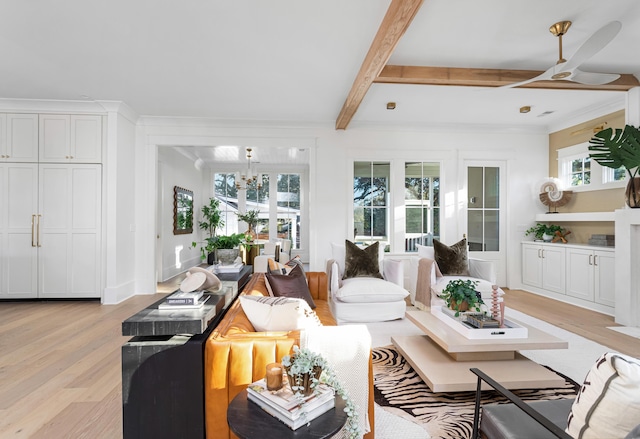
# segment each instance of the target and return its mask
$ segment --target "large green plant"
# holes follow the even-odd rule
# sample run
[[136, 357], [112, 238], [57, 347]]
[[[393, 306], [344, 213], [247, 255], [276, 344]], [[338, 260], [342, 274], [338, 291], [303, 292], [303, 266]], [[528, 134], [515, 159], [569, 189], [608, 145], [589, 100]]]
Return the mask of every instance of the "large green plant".
[[561, 226], [552, 224], [548, 225], [540, 223], [537, 223], [536, 226], [530, 228], [525, 231], [525, 237], [533, 233], [536, 239], [542, 240], [544, 235], [554, 236], [556, 231], [562, 232], [564, 230]]
[[[222, 216], [220, 208], [220, 202], [218, 199], [211, 197], [208, 205], [203, 205], [201, 209], [203, 219], [197, 223], [201, 229], [206, 231], [208, 235], [201, 244], [201, 259], [203, 260], [207, 259], [207, 255], [213, 251], [216, 247], [216, 243], [217, 239], [216, 234], [216, 230], [224, 225], [224, 219]], [[192, 247], [195, 248], [198, 244], [196, 241], [192, 242]]]
[[615, 169], [622, 167], [626, 169], [630, 178], [629, 186], [633, 195], [634, 205], [638, 205], [640, 200], [637, 200], [635, 181], [640, 165], [640, 129], [630, 125], [625, 125], [624, 129], [618, 129], [608, 128], [598, 132], [591, 139], [588, 149], [593, 152], [588, 155], [603, 166]]

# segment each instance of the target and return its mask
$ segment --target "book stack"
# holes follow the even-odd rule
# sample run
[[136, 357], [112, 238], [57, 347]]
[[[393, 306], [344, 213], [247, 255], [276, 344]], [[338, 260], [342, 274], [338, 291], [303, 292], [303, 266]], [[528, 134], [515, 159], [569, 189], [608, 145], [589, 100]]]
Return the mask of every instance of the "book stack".
[[247, 398], [261, 407], [265, 412], [278, 419], [294, 431], [331, 409], [335, 406], [335, 392], [332, 388], [323, 384], [318, 386], [319, 393], [304, 397], [294, 395], [288, 383], [278, 391], [274, 392], [267, 390], [265, 378], [248, 385], [247, 392]]
[[158, 305], [158, 309], [167, 309], [171, 310], [182, 309], [197, 309], [202, 308], [210, 296], [204, 296], [203, 291], [185, 292], [179, 291], [167, 297], [164, 302]]
[[239, 273], [242, 269], [244, 265], [242, 262], [236, 262], [232, 264], [222, 264], [218, 265], [217, 269], [218, 273]]
[[600, 246], [607, 246], [611, 247], [615, 246], [615, 235], [601, 234], [592, 234], [591, 238], [587, 241], [589, 245]]

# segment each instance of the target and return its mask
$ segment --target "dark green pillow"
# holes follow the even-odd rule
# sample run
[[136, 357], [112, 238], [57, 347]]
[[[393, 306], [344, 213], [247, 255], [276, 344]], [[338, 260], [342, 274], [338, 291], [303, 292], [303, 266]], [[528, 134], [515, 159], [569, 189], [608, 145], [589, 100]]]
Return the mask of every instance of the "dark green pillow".
[[364, 249], [360, 248], [352, 242], [345, 240], [345, 248], [346, 252], [345, 259], [345, 269], [343, 279], [358, 277], [370, 277], [383, 278], [380, 272], [378, 259], [379, 255], [379, 243], [376, 242]]
[[435, 258], [438, 267], [443, 275], [458, 275], [469, 276], [467, 249], [467, 241], [464, 239], [450, 246], [442, 243], [434, 238], [433, 243]]

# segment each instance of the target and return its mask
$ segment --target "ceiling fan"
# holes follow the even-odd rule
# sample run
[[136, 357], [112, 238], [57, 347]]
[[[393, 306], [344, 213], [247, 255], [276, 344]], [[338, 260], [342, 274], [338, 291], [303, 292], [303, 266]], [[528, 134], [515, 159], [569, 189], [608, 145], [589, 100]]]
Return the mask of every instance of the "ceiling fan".
[[582, 71], [578, 67], [601, 50], [615, 38], [622, 26], [619, 21], [613, 21], [605, 25], [591, 35], [574, 54], [569, 60], [563, 59], [562, 50], [562, 36], [565, 35], [571, 25], [571, 21], [562, 21], [552, 25], [549, 29], [551, 33], [559, 38], [559, 58], [556, 64], [541, 74], [531, 79], [503, 86], [499, 88], [509, 88], [518, 87], [533, 82], [547, 80], [564, 80], [576, 82], [589, 85], [600, 85], [609, 83], [618, 79], [621, 76], [617, 74], [595, 73]]

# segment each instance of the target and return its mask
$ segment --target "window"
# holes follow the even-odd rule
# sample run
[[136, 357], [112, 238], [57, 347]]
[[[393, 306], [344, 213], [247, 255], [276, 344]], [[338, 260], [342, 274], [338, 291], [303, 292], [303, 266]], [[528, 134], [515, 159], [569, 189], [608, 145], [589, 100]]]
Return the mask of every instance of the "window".
[[389, 220], [390, 169], [390, 162], [354, 162], [353, 203], [354, 237], [355, 241], [370, 244], [376, 241], [380, 241], [385, 248], [389, 242], [388, 228]]
[[235, 174], [231, 173], [216, 173], [214, 176], [214, 184], [215, 196], [220, 202], [221, 215], [224, 221], [224, 226], [218, 232], [223, 235], [227, 235], [238, 232], [237, 218], [236, 214], [238, 207], [238, 192], [235, 185]]
[[417, 252], [416, 244], [431, 246], [433, 238], [440, 239], [440, 188], [439, 163], [413, 162], [406, 162], [404, 166], [405, 210], [405, 252]]
[[586, 142], [557, 150], [558, 152], [558, 175], [565, 188], [577, 191], [599, 190], [624, 186], [627, 176], [624, 168], [614, 169], [603, 167], [589, 157], [588, 142]]
[[590, 157], [581, 157], [572, 160], [570, 166], [571, 166], [571, 170], [569, 178], [570, 184], [572, 187], [584, 185], [589, 185], [591, 181], [591, 161]]
[[292, 244], [292, 249], [300, 249], [300, 211], [301, 207], [300, 202], [300, 174], [278, 174], [277, 179], [277, 220], [278, 222], [277, 229], [278, 238], [289, 239]]
[[257, 174], [261, 182], [261, 187], [257, 189], [257, 185], [251, 185], [246, 190], [246, 210], [258, 210], [260, 211], [258, 224], [256, 226], [257, 239], [269, 240], [269, 212], [270, 208], [269, 203], [269, 174]]

